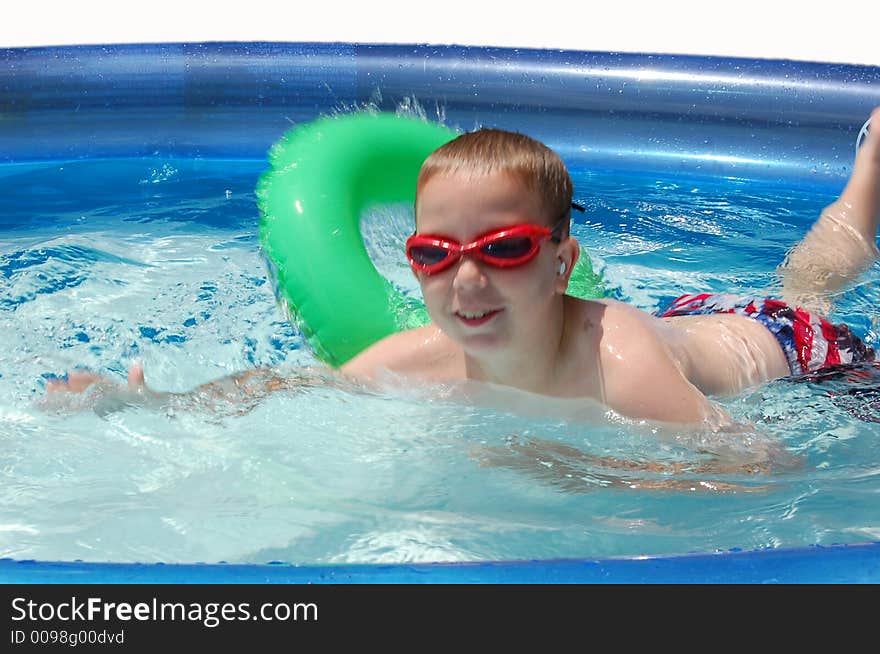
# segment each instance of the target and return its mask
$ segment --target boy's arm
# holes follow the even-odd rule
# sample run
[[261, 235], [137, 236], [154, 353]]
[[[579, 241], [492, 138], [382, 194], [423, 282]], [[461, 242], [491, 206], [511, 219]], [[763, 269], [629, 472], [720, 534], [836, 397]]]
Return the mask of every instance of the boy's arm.
[[612, 409], [626, 417], [687, 426], [716, 425], [733, 422], [731, 417], [722, 409], [713, 403], [685, 378], [681, 372], [672, 362], [659, 357], [654, 360], [645, 357], [636, 370], [628, 371], [625, 376], [631, 381], [622, 383], [621, 378], [606, 384], [604, 402]]
[[146, 386], [142, 364], [136, 363], [130, 367], [126, 386], [111, 379], [88, 371], [73, 371], [64, 378], [48, 381], [46, 388], [48, 397], [61, 397], [66, 393], [80, 394], [87, 392], [92, 394], [96, 408], [110, 411], [130, 405], [152, 405], [160, 407], [174, 407], [195, 406], [199, 408], [226, 411], [232, 409], [234, 413], [246, 413], [269, 395], [278, 391], [290, 391], [342, 381], [328, 370], [303, 369], [290, 374], [267, 367], [262, 367], [238, 373], [203, 384], [189, 391], [177, 393], [156, 391]]
[[280, 391], [294, 391], [319, 385], [335, 385], [345, 389], [363, 388], [363, 382], [369, 382], [382, 369], [403, 372], [416, 365], [420, 359], [411, 355], [413, 350], [411, 341], [420, 343], [424, 338], [417, 329], [406, 333], [394, 334], [372, 346], [338, 370], [323, 367], [299, 369], [293, 372], [266, 367], [261, 367], [233, 374], [201, 385], [189, 391], [178, 393], [154, 391], [145, 384], [143, 368], [139, 363], [132, 364], [125, 386], [104, 376], [87, 371], [71, 371], [66, 377], [47, 381], [46, 390], [50, 403], [68, 393], [79, 394], [87, 392], [91, 395], [88, 402], [103, 410], [111, 411], [131, 404], [150, 405], [162, 407], [195, 407], [224, 412], [247, 413], [270, 394]]
[[685, 375], [651, 324], [655, 319], [632, 307], [627, 307], [611, 316], [604, 326], [606, 332], [626, 334], [621, 340], [603, 339], [599, 352], [602, 386], [602, 402], [618, 413], [626, 417], [678, 425], [716, 429], [735, 424], [729, 414], [706, 397]]
[[[788, 452], [781, 444], [766, 440], [755, 451], [743, 452], [740, 448], [735, 455], [704, 450], [696, 451], [692, 461], [653, 461], [642, 458], [634, 461], [603, 455], [594, 455], [558, 441], [529, 437], [511, 436], [501, 445], [474, 445], [470, 454], [483, 466], [513, 469], [549, 484], [566, 493], [584, 493], [605, 488], [663, 491], [723, 493], [761, 492], [772, 490], [770, 485], [761, 483], [760, 477], [774, 473], [794, 471], [803, 468], [804, 458]], [[743, 475], [757, 476], [754, 481], [744, 482]]]
[[853, 172], [839, 198], [823, 210], [820, 216], [805, 236], [788, 254], [778, 269], [782, 282], [784, 299], [791, 303], [821, 314], [827, 314], [833, 310], [833, 295], [846, 288], [880, 257], [876, 242], [877, 233], [880, 222], [880, 106], [872, 112], [872, 127], [856, 156]]

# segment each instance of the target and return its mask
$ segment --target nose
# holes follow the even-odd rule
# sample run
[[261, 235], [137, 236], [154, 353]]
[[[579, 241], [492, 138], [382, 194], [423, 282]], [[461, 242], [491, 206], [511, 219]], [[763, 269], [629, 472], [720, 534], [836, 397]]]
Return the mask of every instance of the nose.
[[469, 256], [463, 256], [457, 264], [454, 272], [453, 289], [460, 290], [474, 288], [483, 288], [487, 285], [487, 280], [481, 265], [478, 261]]

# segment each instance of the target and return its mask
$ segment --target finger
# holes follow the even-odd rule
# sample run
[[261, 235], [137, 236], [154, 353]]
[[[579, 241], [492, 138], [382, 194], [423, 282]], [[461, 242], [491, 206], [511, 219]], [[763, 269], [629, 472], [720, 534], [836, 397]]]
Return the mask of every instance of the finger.
[[66, 390], [67, 383], [66, 379], [58, 378], [47, 379], [45, 388], [47, 393], [53, 393], [62, 392]]
[[143, 366], [140, 362], [134, 362], [130, 368], [128, 374], [128, 389], [131, 391], [138, 391], [145, 388], [145, 380]]

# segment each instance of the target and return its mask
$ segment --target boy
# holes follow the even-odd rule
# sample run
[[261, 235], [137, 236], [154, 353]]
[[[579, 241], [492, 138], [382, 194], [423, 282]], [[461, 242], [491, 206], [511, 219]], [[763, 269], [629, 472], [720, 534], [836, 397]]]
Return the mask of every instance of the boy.
[[[388, 371], [408, 379], [432, 382], [475, 380], [510, 386], [547, 396], [594, 399], [625, 417], [721, 429], [730, 420], [706, 395], [735, 393], [747, 387], [792, 374], [809, 373], [833, 365], [873, 360], [874, 352], [843, 326], [833, 326], [809, 312], [830, 308], [822, 300], [864, 271], [880, 255], [874, 242], [880, 218], [880, 137], [869, 134], [859, 152], [851, 179], [838, 200], [828, 207], [781, 267], [785, 302], [702, 295], [681, 297], [657, 317], [613, 300], [581, 300], [565, 295], [569, 277], [579, 255], [579, 244], [568, 232], [573, 185], [562, 160], [547, 147], [527, 137], [498, 130], [482, 130], [461, 136], [435, 151], [423, 164], [416, 187], [416, 232], [407, 242], [407, 253], [433, 323], [427, 326], [392, 335], [367, 349], [341, 368], [344, 376], [368, 382]], [[254, 395], [299, 384], [269, 371], [252, 371], [196, 389], [218, 394], [234, 388]], [[87, 373], [73, 373], [66, 382], [51, 383], [49, 390], [80, 391], [101, 378]], [[142, 369], [135, 365], [129, 373], [129, 390], [146, 394]], [[880, 120], [880, 107], [872, 113], [875, 126]]]
[[[657, 318], [615, 300], [582, 301], [563, 294], [580, 250], [576, 240], [568, 236], [568, 210], [571, 200], [571, 182], [560, 159], [548, 149], [524, 136], [488, 130], [462, 136], [433, 153], [422, 167], [417, 186], [415, 236], [409, 240], [408, 254], [434, 324], [388, 337], [346, 364], [344, 373], [366, 379], [386, 368], [408, 377], [433, 381], [469, 379], [488, 381], [551, 396], [594, 398], [624, 416], [664, 422], [692, 424], [724, 420], [705, 395], [728, 394], [786, 375], [811, 372], [830, 365], [871, 360], [874, 353], [844, 327], [834, 327], [808, 314], [771, 301], [731, 303], [730, 298], [695, 296], [680, 298]], [[816, 301], [841, 288], [879, 255], [874, 241], [880, 218], [880, 138], [869, 135], [859, 152], [853, 174], [840, 198], [824, 211], [814, 227], [781, 267], [785, 297], [791, 306], [826, 307]], [[492, 244], [461, 254], [458, 247], [501, 229], [526, 224], [550, 229], [521, 239], [541, 240], [527, 260], [504, 268], [505, 260], [484, 256]], [[455, 242], [450, 246], [431, 242], [432, 235]], [[496, 248], [517, 248], [517, 243], [498, 240]], [[872, 114], [877, 125], [880, 107]]]

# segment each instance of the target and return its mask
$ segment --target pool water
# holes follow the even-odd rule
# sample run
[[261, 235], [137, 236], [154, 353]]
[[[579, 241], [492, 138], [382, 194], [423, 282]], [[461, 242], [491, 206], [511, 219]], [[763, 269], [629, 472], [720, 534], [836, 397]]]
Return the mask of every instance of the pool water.
[[[387, 392], [368, 392], [338, 384], [316, 384], [274, 394], [257, 403], [180, 401], [155, 407], [112, 403], [93, 394], [45, 398], [46, 380], [79, 366], [123, 382], [130, 362], [142, 360], [150, 387], [175, 393], [253, 366], [278, 366], [291, 372], [318, 365], [302, 338], [279, 311], [258, 243], [254, 184], [266, 165], [261, 161], [122, 159], [0, 165], [0, 327], [4, 336], [0, 368], [0, 558], [85, 561], [358, 563], [535, 559], [683, 553], [863, 542], [880, 539], [879, 373], [869, 366], [854, 378], [795, 383], [784, 379], [720, 401], [738, 420], [755, 426], [751, 434], [684, 434], [621, 420], [586, 402], [560, 401], [478, 384], [413, 390], [390, 379]], [[827, 182], [791, 186], [747, 179], [646, 175], [587, 169], [570, 160], [577, 201], [586, 206], [572, 230], [604, 273], [610, 293], [649, 311], [682, 292], [706, 290], [766, 293], [776, 289], [775, 266], [841, 188]], [[379, 270], [409, 293], [418, 293], [401, 252], [412, 218], [399, 206], [370, 213], [362, 229]], [[877, 265], [857, 286], [840, 295], [833, 320], [846, 322], [871, 345], [879, 345]], [[776, 452], [769, 467], [711, 468], [712, 461], [752, 462], [764, 451]]]

